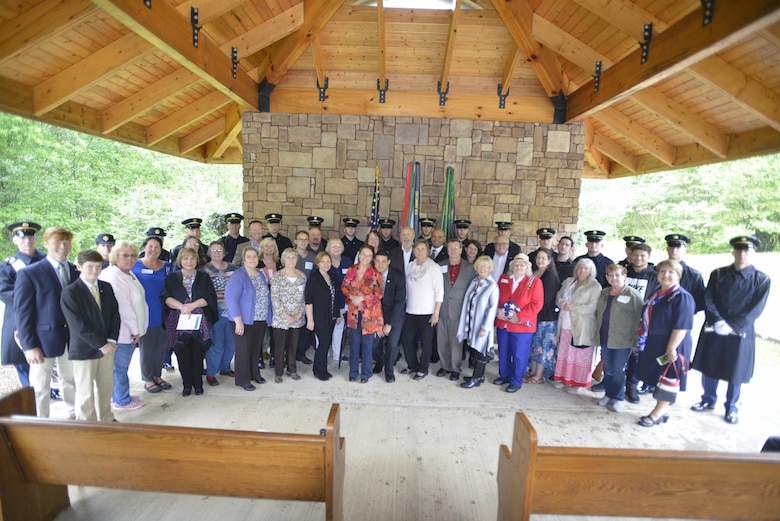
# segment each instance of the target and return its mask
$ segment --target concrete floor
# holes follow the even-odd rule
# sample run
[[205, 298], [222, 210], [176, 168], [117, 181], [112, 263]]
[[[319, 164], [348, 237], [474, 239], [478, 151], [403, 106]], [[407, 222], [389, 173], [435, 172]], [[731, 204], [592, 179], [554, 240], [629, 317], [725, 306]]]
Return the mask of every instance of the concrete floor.
[[[597, 407], [594, 392], [573, 396], [546, 384], [524, 386], [517, 394], [508, 394], [490, 383], [468, 391], [445, 378], [430, 376], [418, 383], [400, 374], [393, 385], [376, 376], [366, 384], [348, 383], [346, 364], [339, 370], [330, 362], [334, 378], [325, 383], [313, 378], [310, 366], [298, 365], [302, 380], [274, 384], [268, 368], [262, 373], [270, 382], [249, 393], [235, 386], [231, 377], [218, 377], [222, 385], [206, 388], [205, 396], [182, 397], [179, 373], [162, 373], [174, 389], [154, 395], [143, 391], [135, 359], [131, 366], [131, 387], [147, 404], [138, 411], [117, 412], [118, 421], [266, 431], [317, 433], [325, 424], [331, 402], [341, 404], [342, 435], [346, 440], [345, 520], [494, 520], [497, 512], [496, 472], [500, 444], [510, 444], [515, 411], [524, 411], [537, 430], [541, 445], [599, 446], [711, 451], [758, 452], [768, 436], [780, 434], [780, 403], [766, 399], [777, 395], [772, 384], [773, 368], [757, 368], [755, 380], [744, 388], [740, 422], [736, 427], [723, 422], [721, 406], [711, 413], [693, 413], [688, 407], [700, 399], [700, 374], [691, 372], [688, 392], [681, 395], [668, 423], [648, 429], [635, 425], [638, 417], [651, 411], [653, 400], [643, 396], [641, 405], [628, 405], [622, 415]], [[71, 486], [72, 506], [59, 516], [58, 521], [95, 520], [132, 521], [152, 518], [162, 521], [188, 519], [255, 520], [323, 520], [324, 505], [310, 503], [206, 497], [121, 491]], [[59, 402], [53, 405], [53, 416], [65, 416], [64, 406]], [[488, 365], [488, 380], [497, 376], [497, 362]], [[573, 519], [559, 516], [533, 516], [539, 520]], [[172, 480], [177, 476], [160, 476], [160, 480]]]

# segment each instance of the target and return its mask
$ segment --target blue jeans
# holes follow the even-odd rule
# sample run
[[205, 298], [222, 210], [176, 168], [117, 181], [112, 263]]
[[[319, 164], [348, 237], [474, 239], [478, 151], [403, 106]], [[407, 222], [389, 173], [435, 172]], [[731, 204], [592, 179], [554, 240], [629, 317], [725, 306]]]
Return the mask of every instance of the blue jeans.
[[626, 369], [627, 364], [632, 352], [632, 348], [618, 349], [610, 349], [602, 346], [601, 353], [603, 364], [603, 384], [607, 396], [612, 399], [621, 401], [625, 399]]
[[22, 387], [26, 387], [30, 386], [29, 375], [30, 367], [28, 363], [22, 364], [14, 364], [15, 369], [16, 369], [19, 380]]
[[[708, 403], [713, 404], [717, 404], [717, 391], [719, 380], [715, 378], [710, 377], [703, 374], [702, 379], [703, 390], [702, 401]], [[741, 392], [741, 383], [736, 383], [728, 382], [725, 406], [726, 413], [731, 411], [738, 412], [737, 404], [739, 400]]]
[[363, 379], [370, 379], [373, 373], [372, 363], [373, 361], [373, 346], [374, 334], [361, 334], [362, 330], [362, 314], [358, 314], [357, 329], [350, 329], [349, 339], [350, 341], [349, 366], [350, 364], [349, 378], [357, 378], [359, 369], [359, 359], [361, 360], [360, 365], [360, 377]]
[[225, 317], [220, 317], [218, 321], [212, 326], [211, 334], [212, 340], [212, 345], [206, 352], [205, 356], [207, 367], [207, 376], [213, 377], [220, 371], [230, 371], [230, 365], [235, 352], [235, 346], [230, 321]]
[[132, 357], [137, 346], [131, 343], [117, 343], [117, 349], [114, 354], [114, 364], [113, 373], [114, 387], [111, 398], [113, 402], [119, 405], [128, 405], [132, 399], [130, 393], [128, 370]]
[[522, 333], [508, 332], [507, 330], [499, 328], [497, 331], [497, 337], [499, 352], [499, 375], [513, 385], [518, 387], [522, 387], [523, 379], [527, 371], [531, 342], [533, 337], [533, 333]]

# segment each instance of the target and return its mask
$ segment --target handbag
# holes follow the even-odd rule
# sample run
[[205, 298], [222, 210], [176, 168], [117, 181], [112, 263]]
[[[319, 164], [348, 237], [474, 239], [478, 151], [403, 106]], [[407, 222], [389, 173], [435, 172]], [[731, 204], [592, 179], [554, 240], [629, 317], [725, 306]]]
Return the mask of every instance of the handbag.
[[[671, 363], [670, 361], [661, 375], [652, 396], [657, 400], [664, 401], [674, 404], [677, 396], [680, 390], [680, 372], [677, 366], [677, 362]], [[679, 354], [678, 359], [683, 369], [685, 366], [685, 361], [683, 356]], [[668, 374], [670, 366], [674, 368], [674, 376]]]

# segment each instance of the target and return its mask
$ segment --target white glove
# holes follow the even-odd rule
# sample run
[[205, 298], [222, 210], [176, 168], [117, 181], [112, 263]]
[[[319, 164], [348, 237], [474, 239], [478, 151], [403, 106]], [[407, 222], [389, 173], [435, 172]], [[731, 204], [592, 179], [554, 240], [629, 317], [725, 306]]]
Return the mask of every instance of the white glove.
[[719, 320], [714, 324], [713, 328], [716, 334], [723, 336], [729, 335], [735, 331], [729, 326], [725, 320]]

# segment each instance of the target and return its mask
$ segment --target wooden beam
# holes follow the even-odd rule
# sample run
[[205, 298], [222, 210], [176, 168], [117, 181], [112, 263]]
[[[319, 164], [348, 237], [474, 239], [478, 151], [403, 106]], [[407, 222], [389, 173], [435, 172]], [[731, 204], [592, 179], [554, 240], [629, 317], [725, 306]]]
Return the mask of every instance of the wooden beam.
[[599, 92], [594, 92], [592, 79], [569, 95], [567, 116], [570, 122], [580, 119], [633, 94], [638, 91], [649, 87], [695, 64], [754, 33], [780, 20], [780, 2], [776, 0], [754, 0], [747, 2], [740, 0], [718, 0], [715, 4], [713, 19], [709, 26], [702, 27], [702, 8], [700, 7], [654, 38], [650, 45], [649, 57], [645, 64], [641, 64], [641, 51], [640, 47], [602, 74]]
[[243, 69], [239, 68], [235, 80], [232, 76], [232, 63], [230, 57], [220, 50], [216, 44], [204, 34], [199, 34], [199, 47], [194, 47], [192, 43], [192, 28], [189, 19], [183, 17], [168, 1], [154, 1], [151, 9], [146, 8], [142, 2], [132, 2], [120, 0], [92, 0], [95, 4], [147, 41], [195, 74], [202, 80], [229, 98], [245, 107], [257, 110], [258, 100], [258, 84]]
[[622, 31], [638, 42], [644, 41], [644, 24], [652, 23], [654, 37], [667, 26], [663, 21], [629, 0], [573, 0], [578, 4]]
[[703, 62], [693, 65], [688, 71], [699, 79], [731, 96], [734, 102], [750, 112], [776, 130], [780, 131], [780, 95], [753, 78], [745, 74], [731, 65], [720, 57], [715, 56]]
[[4, 65], [8, 60], [27, 51], [47, 39], [51, 39], [55, 34], [75, 25], [97, 12], [91, 0], [46, 0], [0, 26], [0, 66]]
[[540, 45], [532, 36], [533, 16], [533, 9], [528, 0], [491, 0], [492, 5], [506, 26], [515, 42], [524, 54], [549, 97], [553, 97], [562, 92], [565, 96], [568, 92], [568, 80], [559, 61], [553, 52]]
[[186, 89], [201, 79], [196, 75], [183, 67], [146, 87], [142, 90], [105, 110], [102, 116], [104, 134], [108, 134], [128, 122], [144, 114], [162, 101], [171, 96], [171, 93]]
[[608, 176], [611, 170], [611, 164], [609, 158], [604, 156], [594, 145], [594, 142], [596, 134], [592, 122], [589, 120], [585, 120], [584, 124], [586, 141], [584, 151], [584, 155], [587, 163], [591, 165], [594, 170], [603, 173], [604, 176]]
[[672, 125], [685, 133], [718, 156], [725, 159], [728, 146], [728, 136], [714, 126], [706, 122], [682, 105], [672, 100], [656, 89], [651, 88], [636, 93], [632, 98], [643, 105], [652, 112], [665, 119]]
[[623, 166], [632, 172], [637, 174], [638, 166], [638, 160], [636, 156], [625, 150], [617, 144], [605, 137], [599, 134], [595, 134], [593, 139], [592, 146], [617, 163]]
[[441, 89], [446, 90], [446, 86], [449, 80], [449, 74], [452, 62], [453, 54], [456, 43], [459, 17], [462, 4], [462, 0], [455, 0], [454, 10], [451, 17], [448, 33], [447, 43], [445, 49], [441, 76], [440, 80], [441, 84]]
[[221, 117], [208, 124], [201, 126], [191, 133], [179, 139], [179, 149], [181, 154], [185, 154], [190, 151], [216, 137], [225, 133], [226, 127], [226, 117]]
[[237, 47], [239, 59], [251, 55], [283, 38], [299, 28], [303, 25], [304, 8], [302, 2], [244, 33], [220, 46], [219, 48], [229, 56], [233, 47]]
[[242, 123], [243, 111], [239, 106], [234, 104], [228, 111], [225, 117], [225, 130], [223, 134], [213, 139], [206, 144], [206, 158], [221, 158], [227, 150], [235, 141], [240, 135], [242, 128]]
[[173, 134], [182, 128], [192, 124], [197, 120], [202, 117], [221, 108], [230, 102], [220, 91], [215, 90], [181, 109], [155, 123], [147, 128], [147, 145], [153, 145], [165, 138]]
[[776, 47], [780, 48], [780, 24], [776, 24], [767, 28], [759, 33], [762, 37], [766, 39], [768, 42]]
[[596, 119], [609, 126], [629, 139], [669, 166], [675, 165], [675, 148], [670, 144], [660, 138], [637, 124], [627, 116], [612, 107], [608, 107], [603, 109], [593, 116]]
[[326, 102], [320, 103], [315, 89], [284, 87], [276, 87], [271, 98], [271, 112], [298, 114], [314, 113], [319, 114], [339, 114], [418, 117], [548, 123], [553, 121], [553, 107], [551, 103], [542, 103], [545, 98], [525, 96], [513, 96], [507, 100], [506, 109], [499, 109], [494, 95], [461, 93], [449, 93], [447, 103], [444, 107], [438, 105], [438, 97], [429, 91], [397, 91], [399, 102], [379, 104], [377, 90], [342, 89], [330, 88]]
[[519, 47], [516, 47], [515, 51], [506, 65], [502, 79], [501, 95], [505, 95], [508, 94], [515, 71], [520, 61], [523, 57], [523, 53]]
[[386, 30], [385, 23], [383, 0], [377, 0], [377, 34], [378, 44], [379, 80], [381, 88], [384, 88], [386, 77], [386, 38], [385, 34]]
[[152, 49], [151, 45], [134, 34], [129, 33], [57, 74], [33, 87], [34, 113], [39, 116], [66, 101], [78, 95], [125, 65]]
[[533, 16], [533, 36], [538, 42], [589, 73], [594, 74], [596, 61], [601, 60], [604, 71], [614, 64], [607, 58], [584, 42], [576, 38], [553, 23], [538, 15]]
[[190, 19], [191, 8], [194, 7], [198, 9], [199, 23], [203, 25], [207, 24], [240, 7], [248, 1], [246, 0], [186, 0], [175, 8], [188, 20]]
[[304, 5], [304, 25], [272, 46], [270, 61], [267, 67], [259, 70], [258, 78], [267, 78], [270, 83], [277, 84], [299, 57], [312, 40], [328, 22], [346, 0], [305, 0]]
[[319, 37], [315, 35], [311, 42], [311, 49], [317, 81], [320, 86], [324, 86], [325, 73], [323, 66], [323, 55]]

